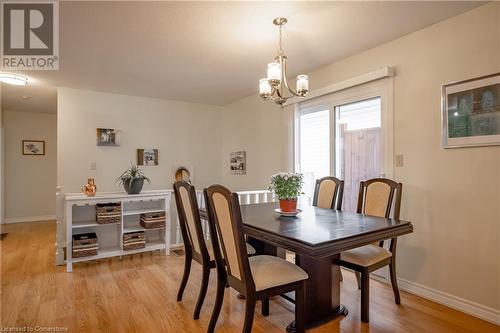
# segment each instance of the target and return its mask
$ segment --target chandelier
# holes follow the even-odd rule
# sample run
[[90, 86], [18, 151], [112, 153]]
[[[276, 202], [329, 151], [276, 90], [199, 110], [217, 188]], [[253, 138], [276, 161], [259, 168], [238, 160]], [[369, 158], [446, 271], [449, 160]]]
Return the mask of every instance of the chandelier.
[[298, 75], [296, 79], [296, 91], [293, 91], [288, 85], [286, 71], [286, 66], [287, 58], [284, 54], [282, 46], [282, 26], [287, 23], [287, 18], [279, 17], [273, 20], [273, 23], [279, 27], [279, 50], [274, 62], [269, 63], [267, 67], [267, 78], [260, 79], [259, 84], [259, 95], [265, 100], [272, 99], [276, 104], [283, 105], [290, 98], [295, 96], [300, 97], [306, 96], [309, 90], [309, 83], [307, 75]]

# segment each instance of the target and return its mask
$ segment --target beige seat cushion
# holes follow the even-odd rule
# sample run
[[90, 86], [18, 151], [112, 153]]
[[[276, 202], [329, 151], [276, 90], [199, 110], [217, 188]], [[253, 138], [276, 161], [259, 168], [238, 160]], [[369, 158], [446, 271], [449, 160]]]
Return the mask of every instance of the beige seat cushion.
[[[206, 246], [207, 244], [207, 248], [210, 258], [210, 260], [215, 260], [215, 258], [211, 241], [208, 241], [207, 239]], [[256, 252], [255, 248], [251, 245], [247, 243], [246, 244], [247, 255], [254, 255]], [[223, 252], [222, 255], [224, 255]]]
[[308, 278], [308, 274], [298, 266], [283, 259], [277, 257], [265, 255], [257, 255], [259, 256], [249, 257], [250, 268], [255, 283], [256, 291], [262, 290], [294, 282], [305, 280]]
[[341, 260], [358, 265], [366, 267], [370, 266], [374, 264], [392, 256], [391, 252], [377, 245], [368, 245], [346, 251], [341, 253]]

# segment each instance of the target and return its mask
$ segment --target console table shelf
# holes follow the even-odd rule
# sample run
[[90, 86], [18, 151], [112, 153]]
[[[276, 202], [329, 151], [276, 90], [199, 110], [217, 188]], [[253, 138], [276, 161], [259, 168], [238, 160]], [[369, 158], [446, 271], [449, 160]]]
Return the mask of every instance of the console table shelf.
[[[125, 193], [99, 193], [94, 197], [88, 197], [82, 194], [64, 194], [66, 236], [67, 240], [66, 261], [66, 272], [72, 272], [72, 264], [87, 261], [157, 250], [164, 250], [168, 255], [170, 251], [170, 203], [172, 194], [172, 190], [162, 190], [158, 191], [145, 191], [137, 195], [129, 195]], [[98, 248], [97, 255], [85, 257], [72, 258], [72, 235], [89, 232], [95, 232], [98, 240]], [[97, 224], [96, 219], [96, 204], [108, 204], [106, 203], [121, 204], [121, 217], [119, 223]], [[165, 212], [166, 222], [164, 227], [145, 229], [139, 223], [141, 213]], [[123, 250], [123, 237], [124, 233], [144, 231], [146, 240], [144, 248], [129, 250]]]

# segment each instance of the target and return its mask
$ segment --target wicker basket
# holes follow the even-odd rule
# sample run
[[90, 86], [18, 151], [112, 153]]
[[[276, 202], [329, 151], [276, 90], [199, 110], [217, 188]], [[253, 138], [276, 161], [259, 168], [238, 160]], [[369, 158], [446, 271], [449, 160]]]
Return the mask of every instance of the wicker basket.
[[73, 235], [72, 240], [72, 257], [77, 258], [97, 255], [98, 245], [97, 238], [96, 234], [92, 232], [93, 233], [88, 233]]
[[121, 220], [121, 203], [109, 203], [107, 204], [96, 204], [96, 220], [98, 224], [104, 224], [119, 223]]
[[132, 250], [136, 249], [145, 248], [145, 235], [144, 231], [139, 231], [137, 232], [124, 233], [123, 236], [123, 248], [125, 251], [128, 250]]
[[140, 223], [143, 228], [148, 229], [160, 228], [165, 227], [166, 220], [165, 215], [166, 217], [165, 212], [158, 212], [154, 213], [144, 213], [140, 215]]

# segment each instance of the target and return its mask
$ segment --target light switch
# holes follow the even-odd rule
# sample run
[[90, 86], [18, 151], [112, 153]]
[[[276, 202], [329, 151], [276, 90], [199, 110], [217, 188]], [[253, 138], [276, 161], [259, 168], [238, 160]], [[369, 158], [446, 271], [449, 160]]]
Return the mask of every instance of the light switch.
[[96, 162], [91, 162], [90, 165], [90, 170], [96, 170]]
[[404, 157], [401, 153], [401, 155], [396, 155], [396, 167], [403, 167], [404, 165]]

